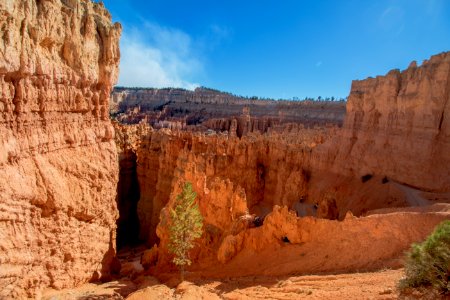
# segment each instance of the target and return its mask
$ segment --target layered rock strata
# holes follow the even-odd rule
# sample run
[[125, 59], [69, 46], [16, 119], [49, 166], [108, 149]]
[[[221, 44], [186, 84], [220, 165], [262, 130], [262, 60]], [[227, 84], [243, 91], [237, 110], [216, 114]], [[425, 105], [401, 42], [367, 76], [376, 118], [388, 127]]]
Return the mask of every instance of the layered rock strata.
[[41, 289], [48, 286], [56, 288], [71, 287], [86, 281], [107, 276], [109, 272], [109, 264], [115, 253], [115, 222], [118, 215], [115, 200], [118, 166], [114, 134], [109, 118], [108, 109], [109, 95], [118, 73], [120, 24], [112, 24], [111, 17], [102, 4], [84, 0], [45, 1], [29, 0], [6, 0], [0, 2], [0, 26], [2, 34], [0, 41], [0, 272], [0, 298], [21, 298], [38, 296]]
[[135, 124], [141, 122], [147, 123], [156, 128], [184, 129], [202, 131], [209, 129], [217, 131], [234, 131], [240, 137], [248, 132], [255, 132], [264, 133], [271, 129], [283, 127], [284, 124], [302, 124], [307, 127], [331, 125], [341, 126], [345, 115], [345, 101], [305, 101], [269, 100], [249, 99], [218, 91], [204, 88], [198, 88], [193, 91], [178, 89], [139, 89], [115, 88], [111, 98], [111, 113], [119, 122], [127, 124]]

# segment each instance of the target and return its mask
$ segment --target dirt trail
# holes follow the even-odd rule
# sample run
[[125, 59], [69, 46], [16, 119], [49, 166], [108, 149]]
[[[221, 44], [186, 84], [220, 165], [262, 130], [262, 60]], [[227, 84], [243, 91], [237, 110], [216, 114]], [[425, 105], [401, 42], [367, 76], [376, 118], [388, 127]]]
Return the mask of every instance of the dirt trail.
[[427, 206], [431, 204], [430, 202], [421, 195], [422, 191], [418, 189], [415, 189], [411, 187], [395, 182], [393, 182], [393, 185], [402, 191], [405, 195], [405, 197], [409, 205], [414, 206]]

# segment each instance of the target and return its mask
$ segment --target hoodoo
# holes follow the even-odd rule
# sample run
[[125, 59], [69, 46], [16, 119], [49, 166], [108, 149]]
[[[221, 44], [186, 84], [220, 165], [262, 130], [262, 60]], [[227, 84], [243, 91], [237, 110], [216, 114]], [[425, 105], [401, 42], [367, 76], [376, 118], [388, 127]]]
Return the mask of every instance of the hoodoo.
[[0, 2], [0, 92], [0, 299], [35, 297], [43, 287], [61, 288], [72, 287], [91, 280], [108, 276], [110, 262], [115, 254], [115, 223], [118, 215], [115, 201], [118, 176], [118, 165], [113, 128], [109, 119], [109, 93], [118, 76], [120, 24], [112, 24], [111, 17], [101, 3], [94, 3], [88, 0], [64, 0], [36, 1], [6, 0]]

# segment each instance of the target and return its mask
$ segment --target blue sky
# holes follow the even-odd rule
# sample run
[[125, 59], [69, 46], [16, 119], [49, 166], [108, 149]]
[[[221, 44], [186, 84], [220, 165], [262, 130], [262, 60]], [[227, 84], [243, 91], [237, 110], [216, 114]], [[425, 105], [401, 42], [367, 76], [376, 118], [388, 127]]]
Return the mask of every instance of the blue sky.
[[450, 1], [444, 0], [270, 0], [153, 0], [139, 1], [103, 0], [115, 20], [123, 24], [119, 85], [147, 87], [180, 87], [192, 89], [200, 85], [231, 92], [239, 95], [279, 98], [330, 96], [344, 97], [348, 95], [352, 80], [385, 74], [393, 68], [405, 69], [413, 59], [420, 63], [431, 55], [450, 50]]

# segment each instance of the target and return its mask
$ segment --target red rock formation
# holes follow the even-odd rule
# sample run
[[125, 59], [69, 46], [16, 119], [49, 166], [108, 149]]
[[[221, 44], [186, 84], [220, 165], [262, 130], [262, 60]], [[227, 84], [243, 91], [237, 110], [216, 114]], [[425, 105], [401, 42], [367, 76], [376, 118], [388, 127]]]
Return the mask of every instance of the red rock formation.
[[347, 106], [347, 113], [339, 151], [335, 162], [335, 169], [342, 170], [354, 176], [362, 176], [368, 174], [383, 176], [423, 190], [446, 192], [450, 191], [450, 76], [450, 52], [433, 56], [418, 68], [414, 62], [404, 71], [393, 70], [386, 75], [353, 82]]
[[[427, 212], [417, 220], [415, 213], [353, 219], [351, 215], [361, 216], [371, 210], [383, 208], [420, 205], [423, 200], [422, 191], [428, 190], [447, 198], [450, 185], [448, 171], [449, 136], [448, 131], [449, 61], [447, 53], [435, 57], [420, 67], [411, 67], [404, 72], [392, 71], [387, 76], [354, 83], [349, 100], [344, 128], [306, 128], [297, 124], [271, 128], [263, 135], [248, 129], [259, 125], [260, 119], [253, 123], [250, 116], [243, 114], [233, 121], [210, 119], [216, 128], [226, 128], [225, 133], [159, 130], [147, 134], [136, 148], [138, 178], [141, 189], [141, 196], [137, 207], [141, 228], [141, 236], [148, 244], [159, 243], [157, 270], [162, 271], [170, 269], [170, 257], [167, 253], [168, 211], [182, 181], [191, 181], [198, 195], [199, 206], [205, 219], [205, 233], [191, 257], [198, 263], [193, 268], [204, 269], [222, 262], [229, 274], [281, 274], [295, 271], [312, 272], [376, 267], [398, 258], [411, 242], [424, 237], [439, 221], [449, 218], [447, 206], [445, 213]], [[342, 220], [349, 215], [343, 222], [311, 219], [299, 219], [295, 213], [279, 208], [272, 212], [274, 205], [285, 206], [300, 215], [317, 213], [318, 217]], [[303, 242], [308, 244], [306, 253], [314, 253], [314, 247], [322, 247], [310, 261], [297, 257], [292, 265], [289, 260], [301, 254]], [[411, 226], [411, 232], [396, 231], [397, 243], [392, 243], [388, 227], [395, 223], [400, 228]], [[374, 246], [387, 249], [359, 257], [360, 248]], [[282, 264], [278, 271], [272, 271], [261, 265], [273, 255], [277, 257], [270, 265]], [[337, 248], [350, 253], [337, 264], [331, 256]], [[372, 238], [355, 240], [355, 246], [349, 244], [354, 235], [362, 236], [368, 231], [373, 232]], [[262, 226], [256, 218], [267, 216]], [[294, 248], [282, 248], [288, 242]], [[251, 259], [257, 252], [259, 257]]]
[[0, 42], [0, 154], [0, 298], [21, 298], [38, 295], [40, 288], [50, 286], [56, 288], [70, 287], [108, 274], [109, 263], [115, 252], [115, 221], [117, 217], [117, 208], [114, 202], [118, 168], [114, 132], [108, 117], [108, 105], [110, 89], [117, 79], [119, 56], [118, 42], [121, 30], [120, 24], [112, 25], [110, 15], [101, 4], [85, 0], [44, 1], [28, 0], [6, 0], [0, 2], [0, 27], [3, 33]]
[[[179, 181], [190, 180], [205, 188], [200, 194], [208, 198], [208, 203], [225, 201], [223, 192], [227, 191], [231, 199], [235, 197], [245, 198], [251, 214], [266, 215], [274, 204], [293, 206], [302, 196], [306, 197], [310, 163], [311, 150], [327, 138], [333, 130], [317, 128], [307, 130], [301, 127], [294, 127], [280, 134], [276, 132], [263, 135], [258, 134], [248, 135], [238, 138], [233, 135], [162, 130], [148, 132], [137, 142], [132, 142], [136, 156], [137, 172], [140, 189], [140, 199], [138, 203], [138, 212], [140, 223], [140, 237], [152, 243], [157, 241], [155, 231], [161, 209], [165, 206]], [[117, 132], [128, 131], [127, 136], [133, 137], [134, 126], [119, 126]], [[226, 208], [224, 208], [224, 218], [231, 218]], [[127, 142], [118, 139], [118, 144]], [[226, 207], [227, 203], [217, 204]], [[222, 190], [215, 194], [215, 189]]]
[[[179, 184], [186, 180], [192, 182], [197, 192], [201, 210], [205, 220], [205, 234], [200, 252], [191, 254], [195, 257], [211, 258], [216, 257], [222, 238], [256, 226], [255, 217], [263, 217], [272, 211], [273, 205], [285, 205], [293, 210], [300, 199], [308, 200], [308, 191], [311, 169], [314, 164], [311, 160], [313, 149], [328, 139], [337, 129], [327, 128], [306, 129], [295, 125], [290, 131], [268, 133], [264, 135], [256, 134], [248, 134], [240, 138], [233, 135], [163, 130], [146, 132], [140, 139], [132, 142], [136, 156], [137, 171], [140, 188], [140, 198], [137, 208], [140, 224], [140, 237], [150, 246], [159, 242], [159, 267], [163, 269], [170, 265], [167, 249], [167, 214], [171, 201], [179, 191]], [[136, 126], [118, 126], [117, 132], [128, 132], [120, 136], [128, 136], [133, 139]], [[324, 204], [322, 208], [323, 217], [335, 217], [336, 212]], [[128, 143], [121, 139], [118, 143]]]
[[317, 175], [313, 178], [312, 187], [310, 193], [316, 196], [324, 192], [335, 194], [342, 217], [347, 209], [359, 214], [371, 209], [389, 206], [401, 197], [408, 204], [417, 204], [422, 201], [412, 194], [418, 191], [404, 191], [409, 187], [422, 191], [445, 193], [450, 192], [450, 110], [449, 106], [450, 90], [450, 52], [433, 56], [419, 67], [413, 62], [408, 69], [401, 72], [397, 70], [390, 71], [387, 75], [353, 82], [347, 106], [347, 113], [344, 126], [339, 135], [325, 143], [315, 151], [315, 160], [319, 161]]

